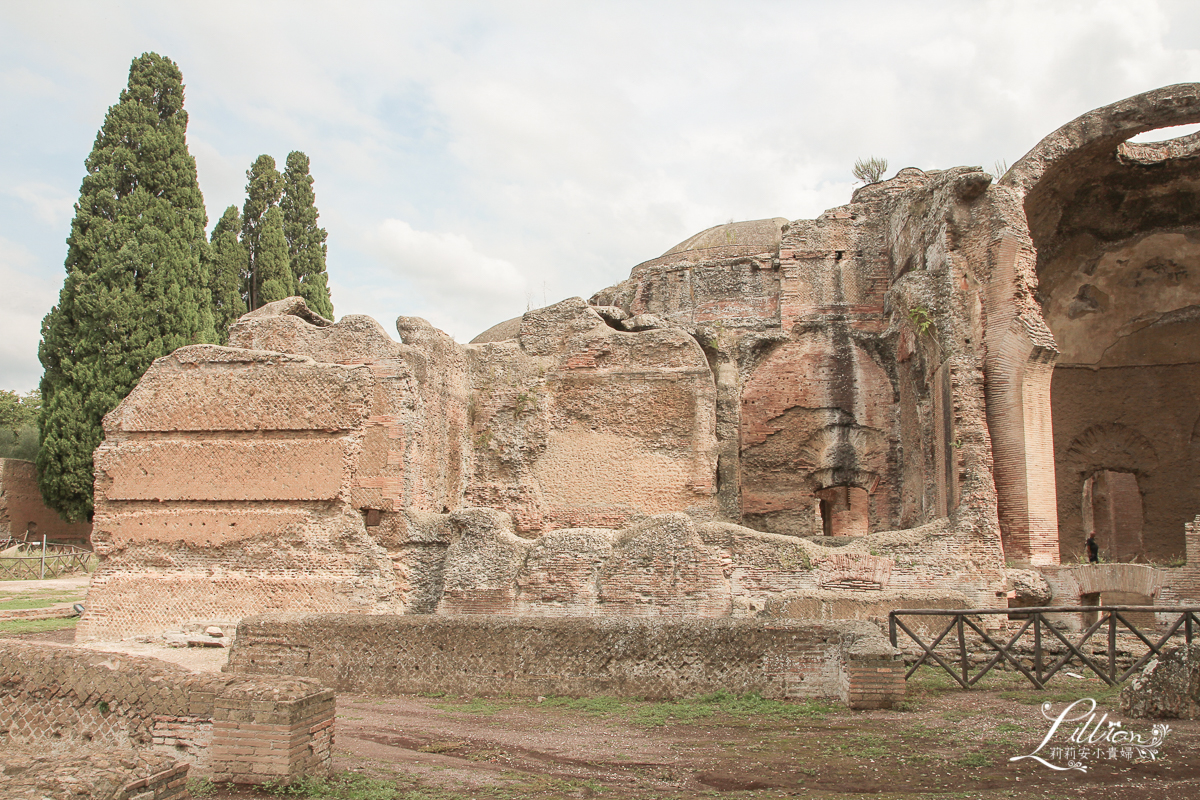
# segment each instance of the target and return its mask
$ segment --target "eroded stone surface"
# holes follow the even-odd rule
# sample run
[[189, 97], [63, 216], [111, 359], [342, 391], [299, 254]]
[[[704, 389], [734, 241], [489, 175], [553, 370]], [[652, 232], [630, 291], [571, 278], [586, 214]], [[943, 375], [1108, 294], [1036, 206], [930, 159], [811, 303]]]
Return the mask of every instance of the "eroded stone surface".
[[[106, 420], [106, 441], [97, 452], [96, 545], [103, 558], [80, 636], [125, 635], [198, 621], [226, 624], [255, 611], [651, 616], [877, 616], [903, 605], [987, 608], [1065, 600], [1080, 588], [1129, 600], [1128, 576], [1096, 567], [1067, 573], [1058, 566], [1094, 531], [1109, 561], [1190, 558], [1186, 567], [1154, 570], [1144, 602], [1200, 600], [1197, 531], [1183, 532], [1200, 507], [1200, 436], [1194, 400], [1200, 376], [1200, 218], [1195, 141], [1143, 147], [1124, 144], [1127, 135], [1160, 125], [1200, 121], [1200, 85], [1160, 89], [1084, 115], [1047, 137], [998, 182], [978, 167], [901, 171], [812, 220], [770, 219], [716, 226], [633, 268], [628, 279], [585, 300], [571, 298], [498, 325], [463, 346], [418, 318], [399, 317], [397, 342], [369, 317], [322, 320], [294, 297], [256, 310], [232, 326], [229, 347], [189, 347], [156, 362], [137, 389]], [[166, 594], [173, 602], [148, 609], [147, 599]]]
[[1200, 642], [1188, 645], [1165, 648], [1158, 656], [1151, 660], [1143, 670], [1121, 694], [1120, 705], [1123, 713], [1139, 718], [1200, 719]]

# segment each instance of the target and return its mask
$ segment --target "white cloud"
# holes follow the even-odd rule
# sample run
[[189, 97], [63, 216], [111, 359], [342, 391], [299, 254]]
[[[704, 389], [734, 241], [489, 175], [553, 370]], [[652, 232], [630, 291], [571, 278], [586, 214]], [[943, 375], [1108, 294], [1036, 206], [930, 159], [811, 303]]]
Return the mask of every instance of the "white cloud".
[[37, 74], [25, 67], [21, 66], [0, 72], [0, 84], [7, 90], [16, 93], [44, 97], [52, 96], [58, 94], [59, 90], [54, 81], [43, 75]]
[[75, 195], [63, 191], [58, 187], [43, 183], [27, 183], [12, 187], [8, 193], [20, 199], [29, 205], [38, 219], [50, 225], [65, 227], [72, 217]]
[[[882, 155], [895, 169], [1014, 162], [1043, 136], [1081, 113], [1142, 91], [1200, 77], [1200, 17], [1188, 1], [1062, 0], [824, 4], [746, 0], [736, 8], [707, 0], [592, 3], [341, 3], [125, 2], [75, 5], [67, 18], [43, 3], [0, 6], [0, 24], [13, 33], [0, 55], [0, 103], [19, 112], [24, 128], [0, 137], [0, 181], [10, 186], [78, 186], [81, 159], [108, 106], [117, 100], [130, 58], [147, 49], [175, 58], [185, 74], [192, 146], [212, 221], [241, 198], [245, 170], [256, 155], [302, 149], [311, 157], [322, 223], [330, 234], [330, 279], [337, 311], [422, 315], [462, 339], [533, 304], [596, 291], [627, 276], [629, 268], [708, 226], [734, 218], [809, 217], [849, 200], [854, 159]], [[38, 255], [40, 265], [61, 262], [63, 232], [0, 215], [0, 233]], [[65, 206], [47, 193], [30, 203], [29, 220], [48, 218]]]
[[31, 274], [35, 259], [31, 253], [20, 245], [0, 237], [0, 285], [5, 289], [0, 295], [0, 389], [26, 392], [37, 387], [42, 371], [37, 354], [42, 319], [57, 300], [57, 287], [50, 282]]
[[482, 330], [481, 325], [496, 316], [498, 309], [506, 318], [523, 311], [526, 300], [526, 278], [513, 264], [479, 251], [469, 238], [461, 234], [417, 230], [403, 220], [388, 219], [379, 224], [369, 241], [378, 258], [413, 290], [406, 309], [397, 309], [399, 313], [425, 317], [459, 339], [469, 339]]

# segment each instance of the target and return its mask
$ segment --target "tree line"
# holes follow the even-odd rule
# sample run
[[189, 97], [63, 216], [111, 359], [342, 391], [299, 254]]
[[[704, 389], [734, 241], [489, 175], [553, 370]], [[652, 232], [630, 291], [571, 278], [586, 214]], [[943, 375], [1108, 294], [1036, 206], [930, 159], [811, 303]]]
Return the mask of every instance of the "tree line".
[[289, 154], [282, 175], [269, 155], [260, 156], [247, 172], [247, 198], [241, 212], [231, 205], [206, 237], [207, 219], [193, 158], [187, 148], [182, 72], [173, 61], [148, 52], [133, 60], [127, 86], [107, 113], [88, 158], [67, 244], [66, 275], [57, 304], [43, 320], [39, 357], [45, 370], [40, 385], [38, 472], [43, 499], [69, 521], [89, 519], [92, 511], [93, 452], [103, 438], [101, 419], [127, 395], [154, 360], [184, 345], [227, 342], [229, 326], [247, 310], [296, 294], [321, 316], [334, 316], [326, 277], [327, 231], [320, 229], [308, 156], [298, 150]]

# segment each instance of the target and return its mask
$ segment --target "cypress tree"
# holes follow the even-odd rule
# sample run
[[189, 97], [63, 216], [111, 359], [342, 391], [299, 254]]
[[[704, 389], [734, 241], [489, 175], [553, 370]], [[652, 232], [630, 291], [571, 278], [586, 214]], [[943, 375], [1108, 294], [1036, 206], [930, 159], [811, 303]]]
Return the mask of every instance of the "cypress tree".
[[256, 265], [258, 285], [257, 295], [260, 305], [283, 299], [295, 294], [295, 281], [290, 268], [286, 239], [284, 233], [282, 213], [278, 206], [273, 206], [265, 212], [260, 225], [256, 256]]
[[207, 267], [206, 217], [193, 159], [186, 145], [187, 113], [183, 110], [184, 92], [181, 71], [171, 60], [148, 52], [132, 61], [128, 83], [115, 106], [110, 107], [88, 158], [69, 238], [65, 280], [57, 304], [43, 320], [39, 355], [45, 370], [41, 383], [40, 446], [37, 460], [40, 486], [45, 502], [71, 521], [91, 517], [93, 484], [92, 453], [102, 438], [101, 418], [129, 393], [153, 360], [182, 345], [215, 341]]
[[309, 159], [303, 152], [293, 151], [288, 155], [283, 176], [283, 193], [280, 204], [284, 220], [284, 231], [287, 242], [292, 273], [297, 283], [297, 291], [311, 309], [329, 319], [333, 318], [333, 307], [327, 283], [326, 263], [327, 247], [327, 232], [317, 225], [318, 216]]
[[249, 255], [249, 269], [246, 290], [247, 307], [252, 311], [265, 303], [257, 294], [264, 280], [259, 276], [259, 243], [266, 213], [279, 202], [282, 191], [282, 180], [272, 157], [264, 154], [258, 157], [246, 174], [248, 182], [246, 187], [247, 197], [243, 207], [242, 241]]
[[242, 218], [236, 206], [230, 205], [214, 227], [210, 239], [210, 269], [212, 284], [211, 288], [215, 329], [219, 344], [227, 343], [229, 326], [248, 310], [241, 292], [249, 269], [249, 258], [245, 247], [239, 239], [239, 234], [242, 228]]

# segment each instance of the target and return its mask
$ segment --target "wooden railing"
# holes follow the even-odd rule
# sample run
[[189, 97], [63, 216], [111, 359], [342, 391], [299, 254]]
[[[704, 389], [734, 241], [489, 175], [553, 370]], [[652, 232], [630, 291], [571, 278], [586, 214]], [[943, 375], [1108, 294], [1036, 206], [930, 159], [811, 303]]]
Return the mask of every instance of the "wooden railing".
[[0, 580], [38, 580], [48, 578], [56, 578], [74, 572], [87, 572], [93, 555], [92, 551], [73, 545], [57, 544], [44, 541], [19, 543], [10, 540], [7, 545], [0, 541], [0, 552], [19, 544], [20, 548], [14, 553], [0, 556]]
[[[1200, 628], [1200, 606], [1071, 606], [957, 610], [931, 609], [900, 609], [889, 613], [889, 632], [892, 645], [898, 646], [898, 632], [902, 631], [924, 651], [906, 674], [906, 680], [921, 666], [931, 661], [944, 669], [964, 688], [972, 687], [994, 667], [1005, 662], [1021, 673], [1040, 690], [1071, 661], [1077, 660], [1080, 668], [1090, 670], [1110, 685], [1120, 683], [1139, 670], [1173, 638], [1181, 635], [1189, 645]], [[1097, 614], [1098, 618], [1072, 642], [1046, 614]], [[1125, 670], [1118, 669], [1118, 628], [1123, 627], [1148, 649]], [[901, 618], [920, 616], [950, 617], [949, 622], [930, 645]], [[1006, 630], [995, 635], [1008, 641], [998, 641], [972, 618], [1003, 614], [1023, 623], [1010, 637]], [[1174, 617], [1162, 635], [1152, 631], [1149, 637], [1135, 626], [1126, 615], [1138, 612]], [[972, 674], [967, 639], [968, 628], [974, 632], [985, 651], [995, 654]], [[1083, 650], [1092, 636], [1104, 628], [1107, 636], [1104, 665]], [[953, 644], [955, 655], [937, 649], [953, 630], [956, 634]], [[1032, 666], [1021, 661], [1029, 651], [1030, 640], [1022, 638], [1031, 632]], [[1063, 648], [1053, 647], [1053, 654], [1043, 644], [1044, 639], [1060, 643]], [[943, 656], [959, 663], [953, 667]]]

